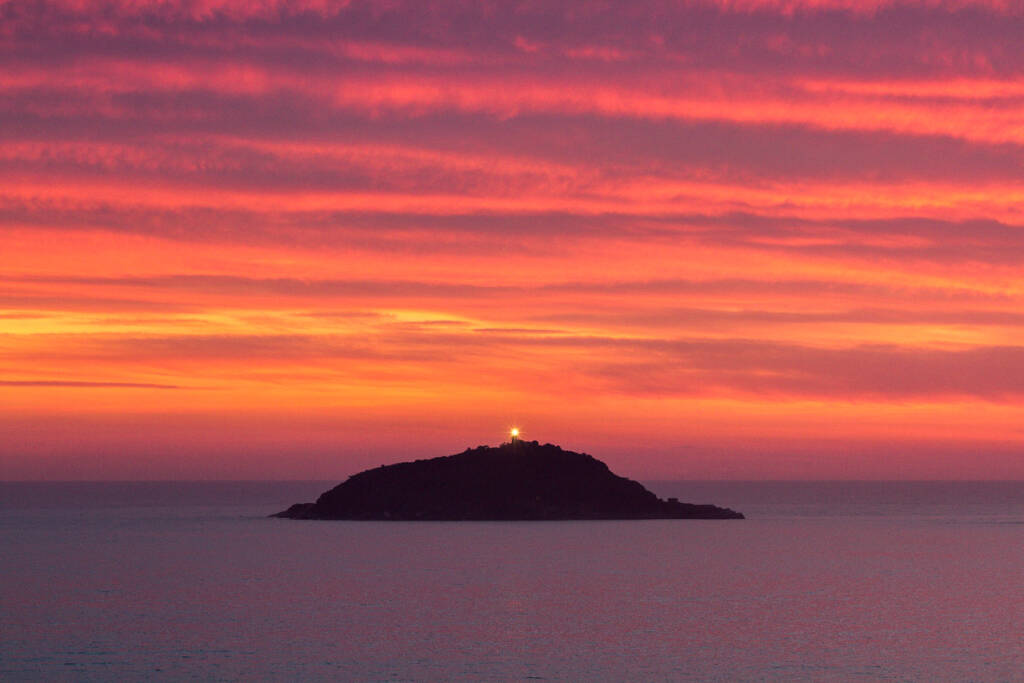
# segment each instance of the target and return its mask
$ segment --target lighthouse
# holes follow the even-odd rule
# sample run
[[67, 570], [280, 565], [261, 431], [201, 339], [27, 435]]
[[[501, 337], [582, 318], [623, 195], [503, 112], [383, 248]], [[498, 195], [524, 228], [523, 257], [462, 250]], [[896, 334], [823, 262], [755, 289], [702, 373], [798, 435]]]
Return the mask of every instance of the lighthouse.
[[519, 440], [520, 430], [516, 427], [512, 427], [509, 431], [510, 443], [515, 443]]

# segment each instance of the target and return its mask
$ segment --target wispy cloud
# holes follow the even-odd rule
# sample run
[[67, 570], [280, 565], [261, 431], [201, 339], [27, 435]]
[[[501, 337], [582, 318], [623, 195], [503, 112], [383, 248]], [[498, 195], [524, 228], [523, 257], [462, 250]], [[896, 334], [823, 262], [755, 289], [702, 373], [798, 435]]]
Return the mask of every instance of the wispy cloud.
[[[259, 440], [266, 415], [327, 414], [395, 426], [433, 423], [482, 425], [509, 412], [541, 422], [554, 413], [576, 430], [596, 434], [607, 425], [662, 445], [749, 430], [781, 439], [954, 441], [1015, 439], [1023, 406], [1024, 261], [1024, 7], [1009, 0], [705, 0], [643, 3], [576, 0], [492, 3], [351, 0], [39, 0], [0, 0], [0, 375], [0, 418], [105, 420], [114, 416], [237, 416], [239, 454]], [[352, 448], [352, 433], [316, 427]], [[750, 447], [736, 461], [755, 462]]]
[[180, 387], [176, 385], [149, 383], [125, 382], [99, 382], [55, 380], [0, 380], [0, 386], [11, 387], [42, 387], [65, 388], [116, 388], [139, 389], [179, 389]]

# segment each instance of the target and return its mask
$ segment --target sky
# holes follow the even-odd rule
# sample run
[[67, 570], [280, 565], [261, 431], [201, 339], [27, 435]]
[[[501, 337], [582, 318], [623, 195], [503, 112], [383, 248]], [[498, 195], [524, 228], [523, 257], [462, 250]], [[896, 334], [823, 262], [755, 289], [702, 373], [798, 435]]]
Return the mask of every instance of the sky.
[[1024, 4], [1010, 0], [696, 0], [689, 2], [338, 0], [0, 0], [0, 479], [336, 479], [384, 462], [441, 455], [504, 440], [514, 424], [524, 437], [591, 453], [625, 476], [644, 479], [1024, 479]]

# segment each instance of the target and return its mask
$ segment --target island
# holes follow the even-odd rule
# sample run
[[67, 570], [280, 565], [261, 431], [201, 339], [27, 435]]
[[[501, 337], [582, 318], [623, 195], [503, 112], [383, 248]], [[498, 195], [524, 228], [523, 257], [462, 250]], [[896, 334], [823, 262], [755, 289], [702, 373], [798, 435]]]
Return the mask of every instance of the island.
[[386, 465], [360, 472], [320, 496], [315, 503], [299, 503], [271, 516], [294, 519], [428, 521], [607, 520], [670, 519], [744, 519], [742, 513], [708, 504], [685, 504], [673, 498], [662, 500], [638, 482], [613, 474], [604, 462], [586, 454], [565, 450], [555, 445], [515, 439], [496, 447], [482, 446], [453, 455]]

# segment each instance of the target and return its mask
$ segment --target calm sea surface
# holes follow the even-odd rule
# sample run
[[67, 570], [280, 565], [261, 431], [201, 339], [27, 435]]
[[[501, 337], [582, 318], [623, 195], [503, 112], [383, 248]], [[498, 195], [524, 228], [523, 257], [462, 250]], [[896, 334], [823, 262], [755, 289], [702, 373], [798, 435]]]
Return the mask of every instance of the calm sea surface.
[[329, 483], [134, 483], [0, 484], [0, 680], [524, 680], [805, 680], [1024, 681], [1024, 483], [651, 483], [659, 495], [729, 506], [748, 514], [746, 521], [685, 521], [466, 523], [307, 522], [265, 518], [293, 502], [313, 500]]

